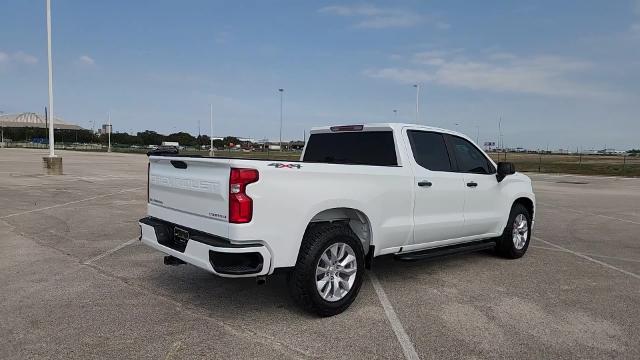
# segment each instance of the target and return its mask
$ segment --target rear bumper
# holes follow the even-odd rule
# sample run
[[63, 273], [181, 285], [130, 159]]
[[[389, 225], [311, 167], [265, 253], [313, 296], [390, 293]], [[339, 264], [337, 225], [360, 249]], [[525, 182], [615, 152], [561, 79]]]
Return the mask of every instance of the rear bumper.
[[[272, 256], [267, 247], [259, 243], [245, 244], [238, 244], [226, 239], [187, 228], [152, 217], [146, 217], [139, 221], [141, 232], [140, 240], [146, 245], [217, 275], [224, 277], [252, 277], [266, 275], [270, 272]], [[175, 226], [189, 233], [188, 241], [180, 240], [174, 236]]]

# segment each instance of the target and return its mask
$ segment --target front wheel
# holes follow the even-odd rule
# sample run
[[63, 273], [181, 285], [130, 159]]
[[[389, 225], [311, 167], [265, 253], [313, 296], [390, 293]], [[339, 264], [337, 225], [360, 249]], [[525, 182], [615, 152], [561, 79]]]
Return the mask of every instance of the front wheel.
[[308, 230], [303, 240], [296, 265], [289, 278], [289, 286], [292, 297], [299, 305], [308, 311], [313, 312], [321, 316], [332, 316], [340, 313], [347, 309], [357, 296], [363, 280], [364, 264], [364, 255], [361, 243], [355, 234], [346, 226], [339, 224], [328, 224], [326, 225], [316, 225]]
[[514, 204], [511, 210], [507, 225], [502, 236], [498, 238], [496, 250], [498, 254], [506, 258], [514, 259], [522, 257], [526, 252], [529, 245], [531, 234], [531, 216], [526, 207], [521, 204]]

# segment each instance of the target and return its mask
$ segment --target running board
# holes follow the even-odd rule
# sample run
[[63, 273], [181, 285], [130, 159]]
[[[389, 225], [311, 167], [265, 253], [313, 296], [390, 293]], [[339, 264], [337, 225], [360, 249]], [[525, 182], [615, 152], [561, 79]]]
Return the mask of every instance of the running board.
[[473, 252], [495, 248], [496, 244], [495, 240], [484, 240], [484, 241], [459, 244], [449, 246], [430, 249], [394, 255], [394, 260], [407, 261], [415, 261], [460, 254]]

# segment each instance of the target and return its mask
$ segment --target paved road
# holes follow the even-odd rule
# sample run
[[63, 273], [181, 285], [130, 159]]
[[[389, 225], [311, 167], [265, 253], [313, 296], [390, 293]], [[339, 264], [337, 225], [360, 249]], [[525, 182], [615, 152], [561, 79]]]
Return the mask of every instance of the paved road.
[[65, 176], [42, 176], [40, 150], [0, 149], [0, 324], [0, 359], [43, 358], [294, 358], [352, 356], [356, 358], [603, 358], [640, 359], [640, 180], [532, 174], [539, 203], [534, 241], [526, 257], [510, 262], [486, 252], [424, 262], [406, 263], [377, 258], [358, 299], [345, 314], [322, 320], [297, 310], [287, 296], [284, 276], [272, 276], [262, 287], [251, 280], [220, 279], [190, 266], [170, 267], [162, 265], [162, 255], [138, 243], [137, 219], [145, 215], [146, 157], [140, 155], [63, 152]]

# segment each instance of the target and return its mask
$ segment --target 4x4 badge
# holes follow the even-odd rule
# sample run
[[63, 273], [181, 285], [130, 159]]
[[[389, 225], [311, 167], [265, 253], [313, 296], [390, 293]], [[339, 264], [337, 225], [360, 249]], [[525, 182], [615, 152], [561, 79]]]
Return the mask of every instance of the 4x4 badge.
[[268, 164], [268, 166], [272, 166], [278, 169], [283, 168], [293, 168], [300, 169], [302, 166], [299, 164], [295, 164], [291, 163], [287, 164], [283, 163], [270, 163], [272, 164]]

